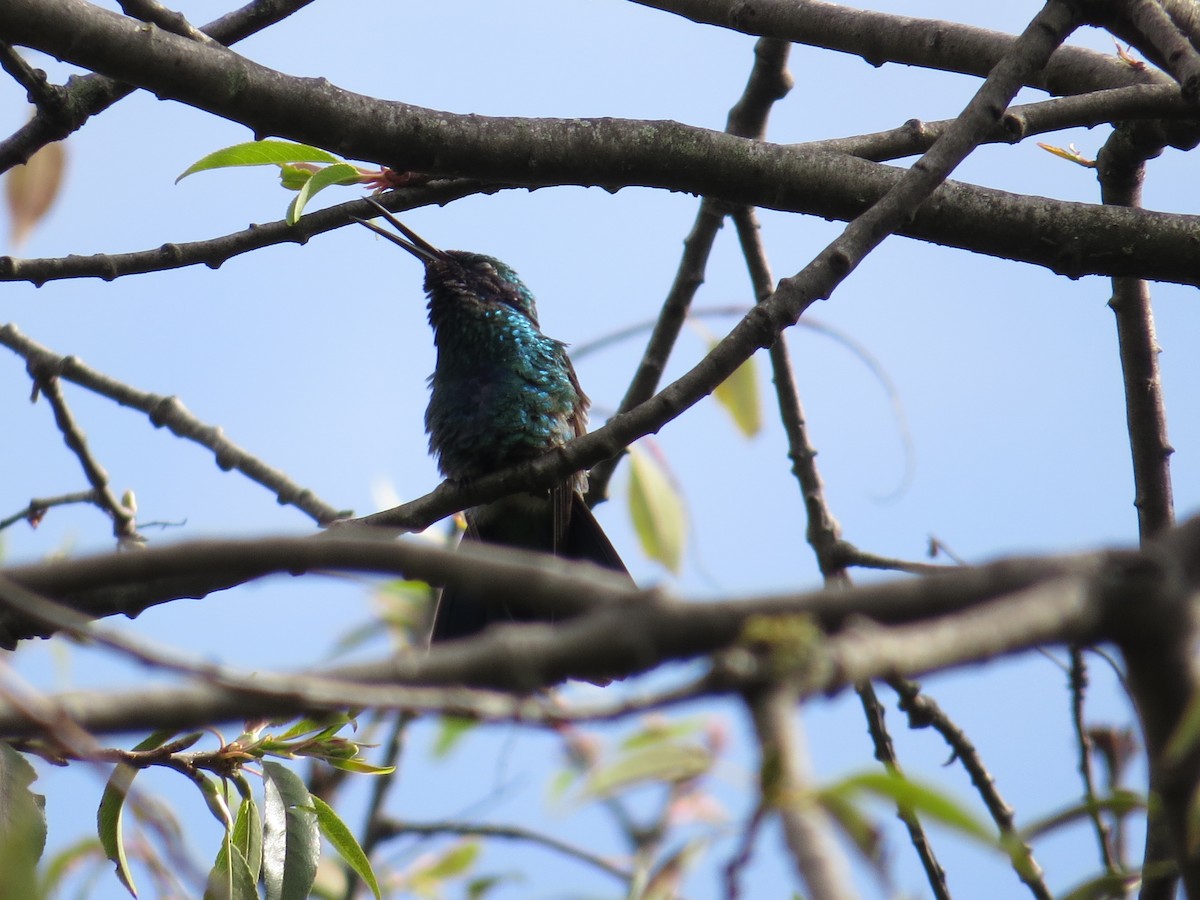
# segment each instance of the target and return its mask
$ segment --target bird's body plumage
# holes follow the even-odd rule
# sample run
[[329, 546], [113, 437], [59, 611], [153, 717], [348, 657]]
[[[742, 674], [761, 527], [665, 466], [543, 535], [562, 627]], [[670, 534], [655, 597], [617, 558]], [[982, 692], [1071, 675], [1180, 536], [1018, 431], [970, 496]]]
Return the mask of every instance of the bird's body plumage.
[[430, 298], [429, 314], [438, 354], [426, 417], [431, 449], [444, 476], [458, 480], [475, 477], [558, 447], [585, 431], [588, 400], [581, 390], [563, 344], [540, 333], [533, 297], [510, 268], [489, 257], [449, 250], [446, 261], [427, 265], [426, 288]]
[[[425, 288], [438, 356], [425, 421], [432, 451], [444, 476], [460, 482], [545, 454], [585, 432], [589, 401], [580, 387], [564, 344], [541, 333], [534, 296], [511, 268], [495, 258], [468, 252], [438, 250], [389, 215], [388, 219], [408, 240], [402, 240], [378, 227], [364, 223], [418, 257], [426, 267]], [[467, 538], [587, 560], [622, 572], [626, 569], [582, 498], [587, 475], [581, 472], [549, 490], [515, 495], [466, 511]], [[490, 598], [447, 587], [435, 613], [432, 642], [471, 636], [494, 622], [520, 617]]]

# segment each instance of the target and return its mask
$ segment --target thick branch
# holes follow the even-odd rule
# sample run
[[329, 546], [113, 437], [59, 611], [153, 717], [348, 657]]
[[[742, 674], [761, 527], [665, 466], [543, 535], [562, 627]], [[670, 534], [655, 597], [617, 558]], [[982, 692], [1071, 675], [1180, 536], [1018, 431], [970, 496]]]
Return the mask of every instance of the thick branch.
[[[318, 568], [388, 573], [488, 587], [497, 600], [535, 610], [543, 602], [587, 614], [561, 625], [497, 626], [477, 638], [326, 672], [312, 684], [302, 675], [254, 677], [239, 689], [212, 684], [161, 695], [143, 705], [95, 695], [60, 698], [92, 730], [119, 730], [156, 722], [165, 727], [315, 708], [360, 705], [490, 716], [517, 713], [494, 699], [464, 701], [464, 695], [389, 693], [385, 687], [350, 687], [349, 681], [412, 686], [475, 684], [525, 693], [570, 677], [624, 676], [647, 671], [668, 661], [696, 658], [738, 645], [747, 622], [763, 617], [808, 616], [832, 638], [813, 648], [815, 655], [806, 665], [805, 689], [818, 694], [876, 677], [918, 674], [1051, 642], [1090, 642], [1104, 640], [1111, 603], [1125, 603], [1145, 591], [1146, 556], [1126, 552], [1046, 559], [1014, 559], [930, 577], [835, 590], [708, 603], [679, 603], [652, 592], [632, 590], [625, 581], [586, 564], [569, 564], [550, 558], [471, 547], [454, 553], [410, 541], [276, 539], [200, 543], [3, 570], [8, 581], [91, 615], [96, 611], [80, 601], [93, 591], [201, 572], [257, 574]], [[745, 670], [738, 665], [717, 671], [711, 690], [741, 690], [741, 683], [719, 673]], [[8, 636], [37, 626], [11, 612], [2, 620]], [[1178, 539], [1172, 554], [1194, 553], [1200, 526], [1193, 526], [1186, 540]], [[14, 727], [20, 716], [10, 711], [0, 728]]]
[[[70, 78], [66, 88], [47, 88], [53, 92], [54, 102], [48, 102], [49, 93], [38, 99], [39, 109], [33, 118], [8, 138], [0, 142], [0, 173], [26, 161], [40, 147], [65, 137], [82, 126], [89, 118], [131, 93], [136, 88], [101, 75]], [[312, 2], [312, 0], [254, 0], [246, 6], [206, 25], [201, 30], [221, 43], [232, 44], [283, 19]]]
[[[1200, 562], [1195, 543], [1200, 536], [1200, 523], [1191, 520], [1151, 545], [1149, 557], [1157, 568], [1148, 572], [1143, 589], [1114, 605], [1113, 637], [1126, 660], [1130, 690], [1140, 717], [1150, 768], [1150, 789], [1159, 812], [1148, 820], [1147, 861], [1162, 860], [1166, 849], [1177, 864], [1188, 896], [1200, 897], [1200, 849], [1195, 842], [1194, 803], [1200, 784], [1200, 741], [1178, 742], [1178, 732], [1200, 695], [1200, 614], [1195, 601]], [[1174, 896], [1174, 880], [1159, 869], [1143, 885], [1144, 898]], [[1173, 738], [1182, 746], [1171, 746]]]
[[[746, 34], [774, 37], [860, 56], [875, 67], [891, 62], [985, 77], [1013, 44], [1013, 35], [962, 24], [851, 8], [841, 4], [811, 0], [799, 4], [786, 0], [756, 0], [751, 10], [720, 0], [633, 0], [643, 5], [668, 11], [698, 22], [729, 28]], [[1128, 67], [1113, 56], [1070, 45], [1057, 50], [1045, 67], [1031, 76], [1026, 84], [1059, 95], [1083, 93], [1093, 90], [1149, 82], [1166, 83], [1168, 77], [1152, 70], [1139, 72]]]
[[1114, 3], [1109, 0], [1091, 0], [1082, 4], [1089, 23], [1105, 28], [1131, 44], [1157, 64], [1168, 71], [1179, 83], [1185, 96], [1194, 102], [1200, 92], [1200, 56], [1173, 20], [1159, 0], [1122, 0]]
[[[207, 47], [75, 0], [48, 5], [32, 0], [8, 0], [0, 6], [0, 39], [33, 46], [73, 62], [138, 82], [160, 94], [244, 123], [261, 135], [274, 134], [326, 147], [349, 157], [381, 162], [399, 170], [470, 175], [490, 181], [525, 185], [582, 184], [615, 188], [640, 185], [692, 192], [740, 203], [848, 219], [872, 204], [903, 176], [897, 170], [838, 155], [766, 144], [669, 122], [635, 122], [605, 119], [512, 119], [454, 115], [357, 95], [321, 80], [287, 77], [228, 51]], [[1130, 210], [1099, 211], [1088, 205], [1029, 199], [948, 184], [899, 232], [909, 236], [1041, 264], [1073, 277], [1090, 273], [1130, 275], [1189, 283], [1200, 282], [1191, 259], [1200, 219]], [[15, 277], [20, 263], [0, 258], [0, 274]]]
[[[624, 578], [617, 578], [591, 566], [573, 566], [553, 558], [472, 544], [457, 551], [413, 541], [393, 541], [356, 530], [336, 537], [201, 541], [147, 548], [137, 553], [117, 553], [25, 566], [13, 566], [0, 570], [7, 578], [93, 618], [122, 614], [133, 618], [152, 605], [186, 597], [198, 597], [275, 573], [301, 574], [315, 570], [350, 570], [403, 576], [441, 584], [449, 582], [476, 589], [523, 609], [566, 617], [587, 610], [598, 603], [639, 596]], [[6, 610], [0, 613], [0, 647], [13, 647], [18, 640], [51, 634], [56, 630]]]
[[[234, 256], [281, 243], [305, 244], [311, 237], [345, 225], [351, 215], [362, 217], [374, 211], [362, 202], [353, 202], [307, 214], [292, 226], [282, 220], [252, 225], [245, 230], [205, 240], [166, 244], [150, 250], [35, 259], [8, 260], [1, 263], [0, 280], [26, 280], [39, 285], [51, 280], [93, 277], [107, 279], [202, 264], [215, 269]], [[1194, 117], [1195, 109], [1180, 96], [1176, 84], [1133, 86], [1009, 107], [1002, 120], [985, 138], [986, 143], [1014, 143], [1034, 135], [1068, 128], [1152, 117]], [[925, 122], [914, 119], [897, 128], [876, 133], [808, 142], [798, 145], [809, 149], [833, 151], [880, 162], [917, 154], [928, 150], [954, 120]], [[376, 197], [394, 213], [429, 204], [443, 205], [468, 195], [489, 194], [516, 186], [468, 179], [448, 179], [387, 192]], [[686, 280], [703, 277], [693, 260], [681, 273]], [[1015, 197], [996, 192], [996, 203], [1007, 203]], [[695, 230], [687, 242], [696, 242], [704, 232]]]

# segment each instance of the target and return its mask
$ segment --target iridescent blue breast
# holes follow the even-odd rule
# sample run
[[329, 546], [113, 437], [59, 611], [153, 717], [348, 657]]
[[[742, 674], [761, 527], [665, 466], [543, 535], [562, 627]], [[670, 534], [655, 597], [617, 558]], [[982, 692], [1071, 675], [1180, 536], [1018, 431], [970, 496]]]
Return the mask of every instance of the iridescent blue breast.
[[459, 294], [443, 306], [436, 294], [431, 299], [431, 319], [434, 323], [438, 357], [426, 419], [431, 448], [444, 475], [456, 479], [471, 478], [540, 454], [565, 443], [583, 430], [588, 402], [579, 389], [562, 343], [542, 335], [533, 320], [513, 305]]

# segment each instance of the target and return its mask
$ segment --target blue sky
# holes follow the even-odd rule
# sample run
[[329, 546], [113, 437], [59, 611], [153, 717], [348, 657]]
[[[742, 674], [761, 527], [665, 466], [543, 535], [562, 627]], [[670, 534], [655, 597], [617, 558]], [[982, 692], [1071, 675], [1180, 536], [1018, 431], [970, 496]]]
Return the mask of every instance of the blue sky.
[[[972, 562], [1016, 552], [1050, 553], [1136, 542], [1137, 528], [1109, 284], [1096, 276], [1069, 282], [1037, 268], [891, 238], [810, 316], [864, 344], [897, 386], [914, 440], [914, 469], [900, 496], [882, 502], [905, 478], [903, 447], [882, 386], [843, 346], [801, 327], [787, 334], [831, 506], [849, 540], [874, 553], [920, 559], [931, 533]], [[40, 342], [148, 391], [179, 395], [192, 411], [335, 505], [371, 512], [388, 492], [410, 500], [438, 483], [421, 425], [433, 355], [416, 261], [357, 227], [234, 259], [215, 271], [203, 267], [120, 279], [3, 286], [0, 316]], [[659, 117], [720, 129], [750, 70], [754, 39], [615, 0], [585, 4], [444, 0], [440, 4], [318, 3], [237, 50], [292, 75], [324, 76], [344, 88], [440, 109], [493, 115]], [[659, 191], [562, 188], [473, 198], [404, 215], [406, 222], [436, 245], [485, 252], [508, 261], [536, 292], [545, 332], [576, 345], [653, 315], [669, 287], [698, 199]], [[21, 253], [31, 256], [120, 252], [215, 236], [281, 217], [289, 198], [268, 169], [198, 174], [175, 186], [174, 177], [207, 151], [252, 138], [245, 127], [139, 93], [92, 121], [69, 141], [70, 169], [62, 198]], [[640, 584], [666, 583], [692, 599], [814, 587], [819, 582], [779, 424], [747, 442], [709, 399], [655, 437], [689, 504], [693, 542], [678, 578], [643, 557], [630, 525], [621, 471], [599, 516]], [[307, 534], [311, 523], [258, 486], [219, 471], [206, 451], [154, 429], [139, 415], [68, 387], [68, 396], [117, 490], [135, 489], [142, 520], [187, 521], [184, 527], [150, 535], [155, 543], [216, 535]], [[1064, 675], [1050, 659], [1036, 655], [929, 679], [927, 687], [974, 740], [1022, 823], [1069, 804], [1078, 795]], [[360, 583], [277, 581], [154, 610], [123, 628], [245, 666], [297, 667], [323, 659], [332, 639], [369, 616], [370, 594]], [[473, 738], [444, 763], [426, 762], [431, 726], [415, 729], [394, 807], [419, 820], [456, 814], [514, 780], [484, 812], [489, 821], [527, 821], [608, 853], [621, 848], [596, 812], [545, 810], [545, 774], [556, 764], [552, 739], [499, 727]], [[783, 143], [841, 136], [955, 115], [979, 81], [797, 47], [790, 60], [797, 87], [772, 113], [769, 138]], [[0, 514], [85, 483], [43, 404], [32, 406], [21, 360], [0, 354], [0, 413], [7, 424]], [[1200, 326], [1193, 288], [1153, 286], [1172, 443], [1177, 512], [1187, 516], [1200, 498], [1199, 433], [1190, 409], [1200, 370], [1187, 338]], [[1099, 194], [1092, 172], [1051, 157], [1031, 142], [978, 151], [953, 176], [992, 187], [1092, 202]], [[811, 704], [803, 715], [818, 779], [829, 780], [871, 766], [871, 748], [853, 695]], [[100, 653], [46, 643], [21, 649], [17, 669], [39, 687], [135, 685], [153, 676]], [[528, 870], [528, 881], [496, 896], [616, 896], [604, 878], [537, 850], [497, 844], [486, 858], [491, 868]], [[20, 526], [3, 535], [6, 561], [108, 549], [108, 524], [93, 509], [54, 510], [36, 532]], [[970, 897], [1011, 896], [1020, 885], [999, 858], [934, 832], [951, 887]], [[92, 773], [42, 769], [55, 847], [88, 829], [101, 787]], [[796, 272], [841, 229], [839, 224], [764, 211], [764, 237], [777, 278]], [[907, 731], [897, 713], [889, 717], [905, 767], [979, 808], [965, 776], [933, 734]], [[642, 338], [579, 359], [577, 369], [600, 423], [620, 400]], [[870, 7], [1018, 31], [1042, 4], [895, 3]], [[1100, 866], [1088, 834], [1080, 828], [1035, 846], [1052, 888], [1060, 892]], [[1171, 150], [1151, 165], [1145, 204], [1157, 210], [1195, 211], [1200, 189], [1184, 155]], [[749, 811], [752, 762], [739, 707], [714, 703], [737, 737], [718, 790], [735, 827]], [[718, 238], [699, 306], [750, 303], [752, 295], [730, 226]], [[774, 830], [767, 831], [748, 875], [747, 896], [783, 896], [791, 877]], [[151, 779], [186, 819], [198, 859], [212, 859], [218, 832], [194, 796], [163, 775]], [[1126, 724], [1132, 713], [1103, 663], [1096, 662], [1088, 713], [1096, 723]], [[923, 879], [899, 832], [888, 836], [899, 890], [921, 896]], [[688, 897], [717, 896], [713, 873], [733, 849], [726, 841], [688, 884]], [[0, 81], [0, 126], [11, 132], [26, 116], [22, 90]], [[667, 375], [681, 374], [704, 354], [703, 337], [685, 332]], [[1051, 137], [1093, 156], [1107, 135], [1101, 128]], [[195, 24], [225, 12], [216, 2], [179, 5]], [[1091, 30], [1074, 40], [1110, 53], [1111, 39]], [[71, 70], [37, 55], [55, 80]], [[121, 895], [106, 875], [94, 896]], [[764, 400], [771, 404], [769, 375], [760, 368]]]

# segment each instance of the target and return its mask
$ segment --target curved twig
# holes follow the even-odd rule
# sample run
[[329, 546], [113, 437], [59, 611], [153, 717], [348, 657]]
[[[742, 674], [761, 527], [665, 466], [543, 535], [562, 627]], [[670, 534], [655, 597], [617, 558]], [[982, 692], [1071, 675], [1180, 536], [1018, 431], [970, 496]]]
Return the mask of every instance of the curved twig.
[[[177, 397], [157, 395], [137, 389], [92, 369], [73, 356], [63, 357], [22, 334], [13, 323], [0, 326], [0, 343], [27, 361], [31, 373], [40, 383], [51, 384], [58, 378], [69, 380], [94, 393], [145, 413], [156, 427], [166, 427], [177, 436], [197, 443], [213, 452], [219, 467], [227, 471], [233, 469], [276, 493], [279, 504], [293, 505], [310, 516], [320, 525], [351, 515], [349, 511], [337, 510], [320, 499], [310, 490], [297, 485], [281, 471], [270, 466], [227, 438], [219, 427], [204, 423], [187, 410]], [[106, 504], [118, 525], [126, 521], [118, 515]], [[98, 491], [99, 486], [89, 473], [89, 480]], [[132, 521], [132, 512], [126, 516]], [[53, 394], [46, 395], [53, 401]]]

